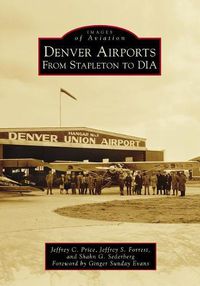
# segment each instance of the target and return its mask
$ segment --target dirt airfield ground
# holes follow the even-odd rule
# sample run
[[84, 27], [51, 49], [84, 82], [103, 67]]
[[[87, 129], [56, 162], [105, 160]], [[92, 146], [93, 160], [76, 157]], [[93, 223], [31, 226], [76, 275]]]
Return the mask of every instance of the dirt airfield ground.
[[[101, 196], [60, 195], [56, 189], [53, 196], [47, 196], [46, 193], [34, 192], [24, 196], [0, 194], [0, 254], [0, 285], [4, 286], [29, 285], [62, 286], [66, 285], [95, 286], [126, 285], [147, 286], [156, 285], [188, 285], [195, 286], [200, 285], [200, 228], [199, 221], [200, 213], [199, 209], [200, 193], [200, 185], [187, 187], [187, 194], [185, 198], [181, 198], [149, 196], [119, 196], [117, 188], [105, 190]], [[44, 271], [44, 248], [45, 242], [157, 242], [157, 271]], [[54, 210], [69, 207], [71, 217], [58, 214]], [[75, 218], [70, 209], [72, 206], [79, 210], [79, 214]], [[173, 214], [179, 217], [180, 222], [172, 220]], [[136, 224], [134, 221], [137, 211], [139, 211]], [[156, 214], [157, 221], [151, 217], [152, 213]], [[150, 223], [145, 223], [141, 217], [145, 218]], [[129, 211], [135, 208], [134, 215]], [[173, 222], [169, 224], [166, 218]], [[189, 217], [191, 222], [185, 221]], [[84, 218], [79, 218], [84, 215]]]

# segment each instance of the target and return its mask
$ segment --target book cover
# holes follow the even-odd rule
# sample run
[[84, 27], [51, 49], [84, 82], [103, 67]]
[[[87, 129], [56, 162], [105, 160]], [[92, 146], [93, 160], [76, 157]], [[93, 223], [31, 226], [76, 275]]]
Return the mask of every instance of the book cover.
[[[199, 1], [192, 0], [146, 1], [90, 0], [29, 1], [19, 0], [10, 1], [1, 0], [0, 19], [1, 40], [0, 51], [1, 73], [0, 80], [1, 102], [0, 145], [1, 179], [4, 189], [0, 194], [0, 266], [0, 285], [10, 286], [23, 285], [47, 285], [51, 286], [74, 285], [139, 285], [200, 285], [199, 213], [199, 185], [197, 180], [199, 175], [199, 86], [198, 72], [199, 62]], [[47, 194], [45, 169], [56, 171], [61, 180], [64, 173], [82, 172], [82, 165], [76, 165], [73, 161], [105, 163], [96, 167], [102, 172], [109, 169], [111, 176], [117, 170], [133, 166], [134, 162], [157, 161], [167, 161], [165, 168], [169, 170], [178, 167], [194, 173], [186, 173], [191, 180], [186, 185], [186, 197], [173, 196], [172, 189], [169, 196], [154, 195], [151, 184], [149, 196], [133, 194], [129, 195], [125, 185], [122, 193], [119, 184], [96, 192], [102, 195], [82, 194], [81, 190], [70, 188], [68, 193], [62, 193], [62, 181], [57, 181], [52, 196]], [[27, 176], [40, 173], [40, 190], [29, 192], [31, 185], [15, 185], [20, 173], [28, 171]], [[144, 165], [143, 170], [156, 172], [163, 166], [155, 163]], [[12, 182], [2, 177], [5, 171], [8, 178], [12, 174]], [[62, 258], [71, 263], [65, 265], [58, 261]], [[109, 161], [125, 163], [109, 165]], [[66, 170], [61, 161], [68, 161]], [[135, 163], [134, 170], [138, 170], [140, 165]], [[11, 185], [16, 192], [10, 192]], [[90, 171], [94, 172], [94, 164]]]

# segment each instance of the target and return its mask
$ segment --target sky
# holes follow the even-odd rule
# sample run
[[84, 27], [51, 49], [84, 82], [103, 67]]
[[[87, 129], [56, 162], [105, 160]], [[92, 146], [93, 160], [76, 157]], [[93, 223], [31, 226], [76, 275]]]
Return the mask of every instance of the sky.
[[[77, 101], [62, 95], [62, 127], [87, 127], [147, 138], [147, 148], [154, 150], [165, 150], [165, 160], [187, 160], [200, 155], [199, 143], [200, 139], [200, 81], [199, 77], [200, 59], [200, 19], [199, 14], [200, 4], [199, 0], [170, 0], [166, 1], [154, 0], [108, 0], [83, 0], [63, 0], [53, 1], [45, 0], [41, 1], [35, 0], [0, 0], [0, 33], [1, 37], [0, 50], [0, 128], [33, 127], [59, 127], [59, 91], [61, 87], [67, 90], [76, 97]], [[162, 76], [116, 76], [82, 76], [38, 76], [38, 37], [61, 37], [67, 32], [77, 27], [98, 24], [111, 25], [128, 29], [139, 37], [162, 37]]]

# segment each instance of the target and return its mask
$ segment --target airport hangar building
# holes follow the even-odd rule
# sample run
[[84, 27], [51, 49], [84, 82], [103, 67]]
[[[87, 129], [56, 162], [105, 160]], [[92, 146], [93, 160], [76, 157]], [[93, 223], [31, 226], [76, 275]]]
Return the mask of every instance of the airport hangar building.
[[8, 159], [31, 158], [42, 160], [46, 162], [61, 161], [89, 161], [93, 162], [104, 161], [116, 162], [131, 161], [164, 161], [164, 151], [148, 150], [146, 146], [146, 139], [133, 136], [125, 135], [90, 128], [82, 127], [63, 127], [61, 128], [18, 128], [0, 129], [0, 159]]

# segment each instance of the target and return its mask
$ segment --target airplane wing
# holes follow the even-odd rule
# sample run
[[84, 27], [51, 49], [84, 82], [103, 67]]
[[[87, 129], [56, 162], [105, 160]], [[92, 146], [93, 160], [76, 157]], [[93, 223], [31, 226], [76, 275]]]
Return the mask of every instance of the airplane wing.
[[0, 191], [5, 192], [9, 191], [12, 192], [28, 192], [40, 190], [44, 191], [44, 189], [39, 187], [37, 187], [32, 184], [22, 184], [18, 182], [8, 178], [4, 176], [0, 176]]
[[44, 162], [45, 161], [30, 158], [24, 159], [0, 159], [0, 167], [5, 168], [13, 167], [14, 168], [28, 168], [32, 167], [45, 166], [49, 164]]
[[108, 170], [110, 167], [117, 166], [120, 168], [126, 168], [132, 170], [168, 170], [166, 169], [173, 170], [187, 170], [196, 168], [200, 168], [200, 161], [185, 161], [179, 162], [173, 161], [169, 162], [157, 161], [151, 161], [129, 162], [93, 162], [61, 161], [57, 161], [50, 163], [45, 162], [42, 160], [40, 160], [29, 158], [26, 159], [0, 159], [0, 166], [4, 168], [10, 167], [23, 168], [37, 167], [40, 166], [46, 167], [60, 171], [66, 171], [70, 170], [77, 171], [87, 171]]
[[175, 162], [162, 162], [156, 161], [154, 162], [151, 161], [147, 162], [127, 162], [123, 163], [124, 165], [130, 169], [135, 170], [176, 170], [188, 170], [200, 167], [200, 163], [196, 161], [191, 161]]
[[107, 167], [111, 166], [111, 164], [98, 162], [86, 162], [88, 163], [82, 162], [55, 162], [51, 163], [48, 163], [48, 167], [49, 167], [56, 170], [61, 171], [93, 171], [98, 169], [98, 167]]
[[151, 162], [153, 161], [146, 162], [148, 161], [142, 162], [105, 162], [107, 163], [101, 162], [61, 162], [49, 163], [48, 166], [53, 169], [61, 171], [69, 171], [67, 170], [76, 171], [87, 171], [108, 170], [113, 167], [122, 168], [133, 170], [144, 170], [148, 171], [153, 170], [187, 170], [191, 169], [198, 168], [200, 167], [200, 162], [195, 161], [173, 162], [167, 162], [159, 161]]
[[0, 185], [12, 185], [10, 184], [16, 185], [20, 185], [20, 183], [8, 178], [4, 176], [0, 176]]
[[25, 186], [21, 185], [23, 186], [14, 185], [10, 186], [6, 186], [0, 185], [0, 192], [17, 192], [22, 193], [27, 192], [38, 191], [42, 189], [40, 189], [35, 187], [29, 186]]

